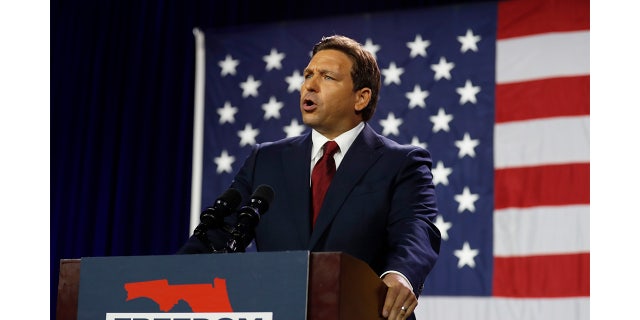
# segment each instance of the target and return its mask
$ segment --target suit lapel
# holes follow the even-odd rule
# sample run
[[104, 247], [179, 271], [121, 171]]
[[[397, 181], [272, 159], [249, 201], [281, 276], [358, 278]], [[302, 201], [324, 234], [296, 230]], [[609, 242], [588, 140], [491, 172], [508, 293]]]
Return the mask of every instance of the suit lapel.
[[288, 211], [286, 214], [290, 215], [301, 242], [303, 244], [308, 242], [311, 234], [310, 225], [310, 187], [309, 183], [310, 179], [310, 158], [312, 142], [310, 134], [308, 134], [302, 139], [298, 139], [286, 146], [281, 159], [283, 168], [285, 168], [283, 179], [287, 179], [285, 184], [288, 188], [287, 193], [279, 196], [287, 197]]
[[327, 191], [324, 202], [313, 230], [309, 244], [310, 251], [314, 248], [324, 232], [329, 226], [342, 205], [360, 179], [375, 162], [383, 152], [377, 149], [381, 146], [381, 142], [377, 138], [375, 132], [366, 124], [365, 127], [356, 139], [343, 159]]

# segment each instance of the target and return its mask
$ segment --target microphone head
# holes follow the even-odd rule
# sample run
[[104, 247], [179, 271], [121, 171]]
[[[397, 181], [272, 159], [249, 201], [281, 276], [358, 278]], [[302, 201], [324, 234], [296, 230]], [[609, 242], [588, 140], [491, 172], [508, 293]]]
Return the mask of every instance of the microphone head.
[[242, 200], [242, 198], [241, 193], [237, 190], [233, 188], [229, 188], [220, 196], [216, 202], [225, 202], [229, 208], [237, 208]]
[[242, 199], [242, 197], [239, 191], [230, 187], [217, 199], [213, 205], [206, 208], [201, 212], [200, 219], [202, 223], [209, 227], [218, 227], [222, 225], [224, 218], [232, 213], [239, 205]]
[[270, 204], [270, 203], [273, 199], [275, 194], [273, 188], [268, 185], [263, 184], [257, 187], [252, 196], [252, 198], [257, 198]]

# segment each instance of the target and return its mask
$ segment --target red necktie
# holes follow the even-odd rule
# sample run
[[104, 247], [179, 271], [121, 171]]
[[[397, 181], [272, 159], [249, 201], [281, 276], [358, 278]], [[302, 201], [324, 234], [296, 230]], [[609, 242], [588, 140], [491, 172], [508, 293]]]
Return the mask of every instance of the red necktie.
[[335, 162], [333, 156], [339, 149], [339, 147], [335, 141], [328, 141], [324, 146], [324, 153], [320, 159], [313, 168], [311, 180], [312, 196], [312, 207], [313, 213], [312, 222], [314, 226], [327, 190], [336, 171]]

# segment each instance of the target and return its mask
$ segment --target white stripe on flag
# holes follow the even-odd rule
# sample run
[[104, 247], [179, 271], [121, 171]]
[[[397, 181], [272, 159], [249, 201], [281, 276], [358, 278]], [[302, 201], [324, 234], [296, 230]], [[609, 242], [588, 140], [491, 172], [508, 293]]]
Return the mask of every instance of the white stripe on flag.
[[496, 210], [494, 217], [494, 256], [515, 256], [532, 255], [578, 253], [589, 252], [590, 248], [589, 243], [590, 229], [589, 205], [569, 205], [565, 206], [545, 206], [529, 208], [513, 208]]
[[545, 299], [541, 298], [529, 299], [489, 297], [485, 298], [463, 297], [442, 297], [420, 296], [418, 306], [415, 313], [421, 315], [419, 319], [456, 320], [465, 319], [518, 320], [542, 320], [589, 319], [590, 305], [589, 298], [559, 298]]
[[590, 74], [590, 31], [577, 31], [571, 32], [552, 33], [501, 40], [497, 41], [496, 54], [496, 80], [499, 84], [546, 78], [567, 76], [586, 75]]
[[517, 167], [550, 164], [585, 163], [590, 161], [590, 116], [576, 116], [574, 117], [562, 117], [534, 120], [518, 121], [496, 124], [494, 140], [495, 156], [494, 162], [497, 169], [513, 167]]

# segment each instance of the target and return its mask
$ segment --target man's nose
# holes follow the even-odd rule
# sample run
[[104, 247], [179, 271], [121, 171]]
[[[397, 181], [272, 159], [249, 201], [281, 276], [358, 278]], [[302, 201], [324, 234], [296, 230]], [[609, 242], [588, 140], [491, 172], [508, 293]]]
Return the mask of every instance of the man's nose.
[[316, 92], [318, 87], [317, 82], [318, 77], [316, 76], [310, 76], [306, 78], [302, 85], [304, 89], [305, 89], [308, 91]]

